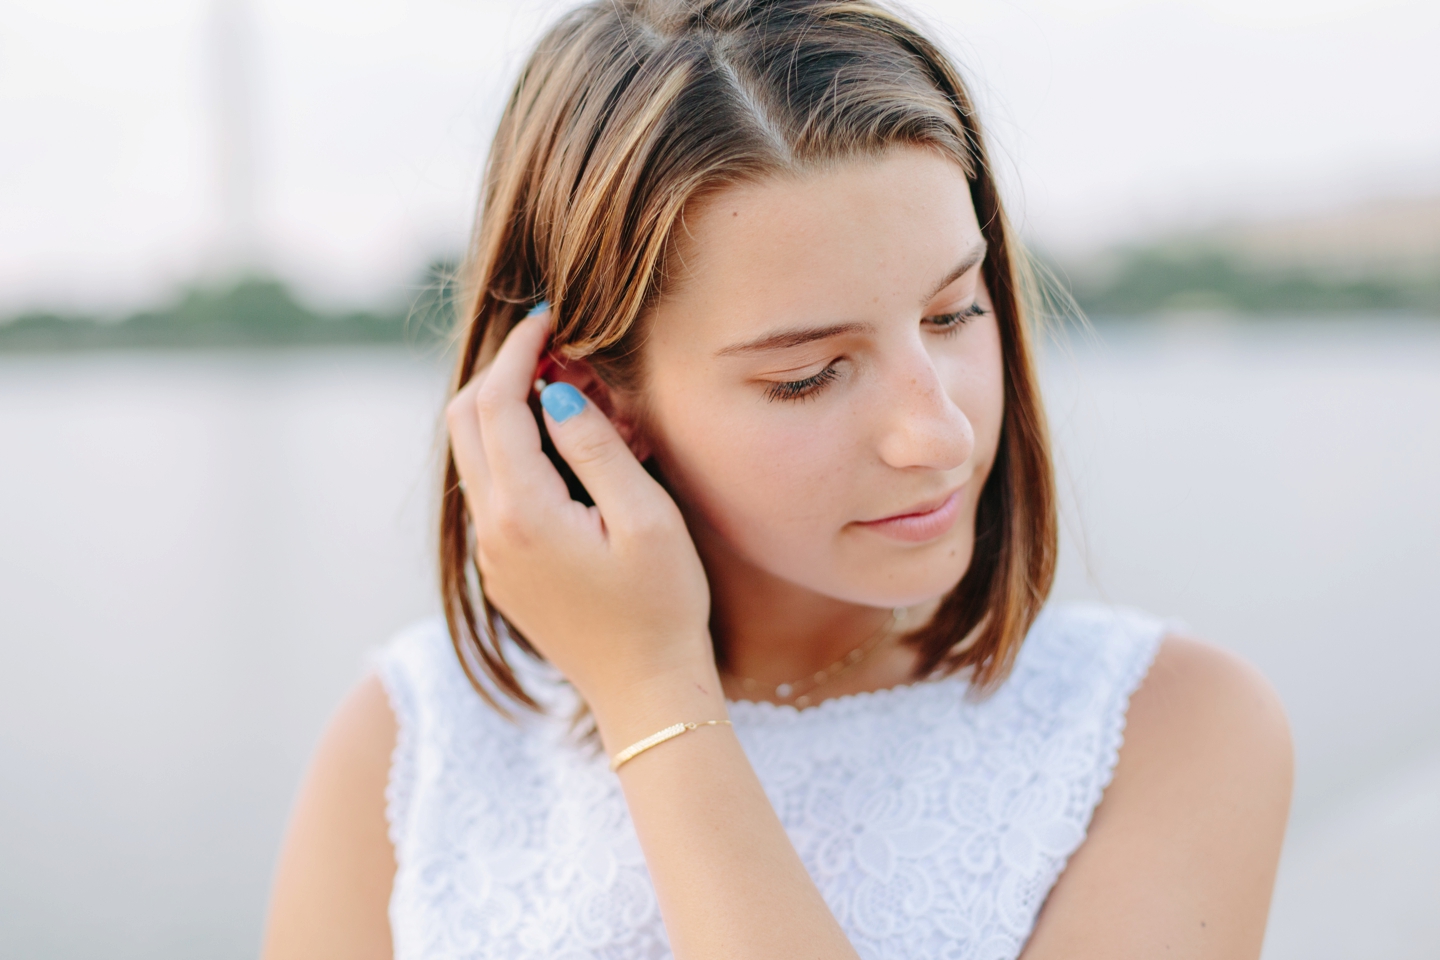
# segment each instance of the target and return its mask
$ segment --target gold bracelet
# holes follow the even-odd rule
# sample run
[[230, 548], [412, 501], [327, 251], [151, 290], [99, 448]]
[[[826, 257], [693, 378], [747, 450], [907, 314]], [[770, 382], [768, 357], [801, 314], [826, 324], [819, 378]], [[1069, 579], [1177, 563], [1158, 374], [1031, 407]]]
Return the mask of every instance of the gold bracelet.
[[709, 720], [705, 721], [677, 723], [663, 729], [643, 739], [620, 751], [610, 761], [610, 768], [613, 772], [630, 759], [650, 748], [701, 726], [714, 725], [732, 725], [730, 720]]

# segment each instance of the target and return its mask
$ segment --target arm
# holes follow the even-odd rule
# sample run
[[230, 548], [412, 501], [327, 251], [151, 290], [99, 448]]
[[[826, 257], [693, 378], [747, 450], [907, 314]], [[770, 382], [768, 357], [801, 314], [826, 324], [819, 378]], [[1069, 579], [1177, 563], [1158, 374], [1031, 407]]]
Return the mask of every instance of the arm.
[[[657, 894], [674, 954], [683, 960], [773, 958], [847, 958], [857, 956], [802, 863], [731, 728], [705, 726], [643, 752], [617, 771]], [[692, 678], [677, 678], [651, 693], [643, 690], [596, 717], [609, 755], [679, 719], [725, 718], [725, 704], [717, 676], [698, 674]]]
[[1172, 637], [1165, 639], [1151, 671], [1129, 705], [1124, 742], [1115, 775], [1093, 819], [1088, 835], [1049, 896], [1023, 957], [1028, 960], [1124, 960], [1146, 958], [1257, 958], [1260, 952], [1290, 800], [1293, 758], [1287, 723], [1275, 693], [1258, 673], [1236, 657], [1194, 640]]
[[[676, 722], [724, 719], [726, 710], [708, 632], [709, 596], [705, 574], [678, 507], [640, 464], [599, 408], [574, 396], [556, 421], [552, 402], [571, 388], [548, 387], [547, 426], [556, 446], [596, 501], [590, 508], [570, 499], [564, 483], [545, 455], [527, 399], [550, 328], [548, 315], [540, 312], [515, 326], [487, 370], [461, 390], [446, 409], [451, 443], [475, 531], [475, 555], [487, 596], [570, 681], [589, 705], [609, 755]], [[729, 726], [701, 727], [634, 758], [618, 772], [677, 960], [854, 960], [856, 954], [810, 878]]]
[[379, 680], [370, 675], [349, 696], [336, 713], [323, 736], [298, 797], [277, 867], [262, 954], [263, 960], [388, 960], [392, 955], [388, 902], [396, 867], [385, 818], [385, 789], [397, 725]]

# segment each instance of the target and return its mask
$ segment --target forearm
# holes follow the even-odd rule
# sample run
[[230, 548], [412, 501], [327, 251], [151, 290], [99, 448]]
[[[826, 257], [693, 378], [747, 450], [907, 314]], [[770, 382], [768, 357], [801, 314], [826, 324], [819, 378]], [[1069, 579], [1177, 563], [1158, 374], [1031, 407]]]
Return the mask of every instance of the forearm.
[[[624, 764], [618, 773], [657, 894], [674, 955], [681, 960], [760, 960], [766, 958], [833, 960], [857, 957], [799, 858], [730, 726], [705, 726], [653, 747]], [[702, 674], [667, 685], [663, 694], [638, 694], [599, 720], [609, 755], [677, 721], [725, 719], [727, 709], [716, 678]]]

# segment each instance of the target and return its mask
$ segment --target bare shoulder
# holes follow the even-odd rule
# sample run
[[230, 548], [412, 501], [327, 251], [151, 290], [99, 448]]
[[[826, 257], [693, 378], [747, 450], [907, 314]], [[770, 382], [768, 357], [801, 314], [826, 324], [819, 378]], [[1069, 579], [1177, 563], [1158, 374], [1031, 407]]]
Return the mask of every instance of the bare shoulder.
[[[1150, 671], [1131, 699], [1126, 721], [1125, 743], [1108, 798], [1131, 787], [1132, 782], [1170, 771], [1176, 775], [1247, 773], [1253, 789], [1281, 789], [1288, 794], [1291, 772], [1291, 745], [1288, 723], [1279, 699], [1270, 683], [1248, 662], [1234, 654], [1194, 638], [1170, 634], [1162, 642]], [[1176, 753], [1176, 746], [1202, 751], [1190, 758]]]
[[354, 689], [334, 714], [319, 744], [296, 801], [279, 860], [273, 889], [263, 952], [265, 960], [336, 957], [388, 959], [392, 954], [387, 906], [396, 868], [385, 816], [385, 790], [397, 732], [395, 718], [381, 683], [371, 674]]
[[1124, 741], [1115, 773], [1083, 842], [1048, 899], [1024, 957], [1030, 960], [1058, 957], [1258, 957], [1289, 807], [1293, 765], [1289, 728], [1277, 695], [1263, 676], [1241, 658], [1193, 638], [1168, 635], [1128, 709]]

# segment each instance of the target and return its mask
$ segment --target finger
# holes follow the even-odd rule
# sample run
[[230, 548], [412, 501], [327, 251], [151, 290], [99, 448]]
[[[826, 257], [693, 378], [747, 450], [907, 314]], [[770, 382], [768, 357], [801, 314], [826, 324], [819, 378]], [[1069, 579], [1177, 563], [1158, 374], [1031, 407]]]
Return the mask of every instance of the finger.
[[664, 489], [647, 473], [608, 418], [573, 385], [561, 382], [548, 385], [541, 393], [541, 404], [545, 411], [549, 433], [556, 447], [593, 498], [608, 527], [632, 527], [653, 520], [673, 505]]
[[445, 413], [451, 452], [473, 516], [476, 512], [476, 507], [485, 500], [491, 482], [475, 402], [475, 395], [483, 378], [482, 373], [465, 385], [447, 405]]
[[551, 313], [542, 303], [510, 331], [477, 387], [474, 404], [485, 455], [493, 486], [519, 494], [527, 494], [538, 486], [554, 488], [545, 477], [551, 474], [559, 481], [558, 475], [542, 451], [540, 434], [528, 401], [537, 365], [551, 330]]

